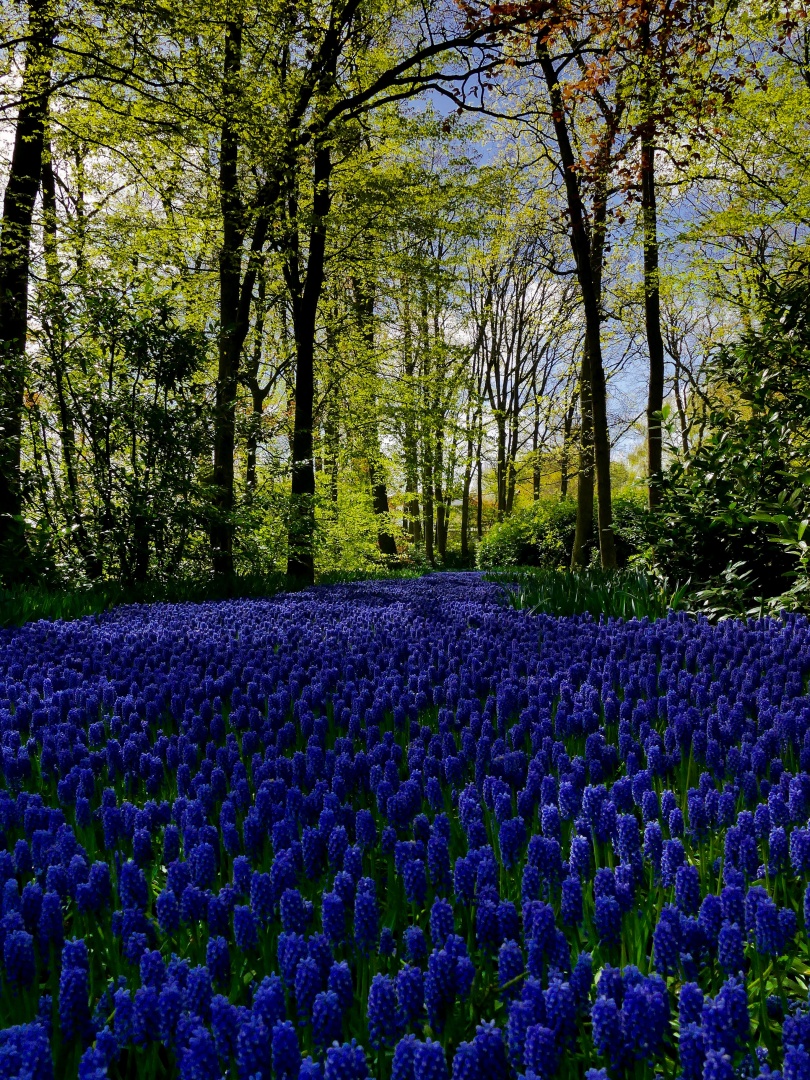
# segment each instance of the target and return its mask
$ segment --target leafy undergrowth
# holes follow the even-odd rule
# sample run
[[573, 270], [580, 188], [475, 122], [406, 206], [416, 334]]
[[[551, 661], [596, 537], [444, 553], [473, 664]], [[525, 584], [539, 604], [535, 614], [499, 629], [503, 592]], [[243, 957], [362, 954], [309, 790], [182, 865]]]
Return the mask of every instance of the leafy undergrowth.
[[515, 608], [563, 616], [589, 613], [594, 616], [658, 619], [665, 616], [668, 610], [677, 610], [686, 607], [685, 587], [671, 588], [659, 578], [639, 570], [627, 569], [609, 572], [594, 568], [573, 571], [550, 568], [516, 568], [487, 573], [487, 579], [506, 585], [505, 598]]
[[[74, 588], [23, 584], [10, 588], [0, 588], [0, 627], [20, 626], [35, 619], [58, 619], [67, 620], [104, 612], [124, 604], [198, 602], [239, 598], [267, 598], [283, 591], [293, 591], [301, 586], [280, 573], [237, 577], [225, 582], [214, 579], [181, 579], [170, 582], [151, 582], [140, 585], [125, 585], [114, 582], [105, 582]], [[333, 584], [369, 580], [400, 580], [419, 576], [424, 571], [381, 568], [366, 572], [329, 572], [318, 577], [318, 584]]]

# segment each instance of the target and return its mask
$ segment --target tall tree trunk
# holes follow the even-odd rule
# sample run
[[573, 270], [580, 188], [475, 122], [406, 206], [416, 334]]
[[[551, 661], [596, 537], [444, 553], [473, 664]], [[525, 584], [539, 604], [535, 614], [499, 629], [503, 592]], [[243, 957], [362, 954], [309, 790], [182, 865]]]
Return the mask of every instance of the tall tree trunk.
[[679, 357], [675, 357], [675, 370], [673, 383], [681, 437], [681, 445], [683, 454], [686, 455], [689, 449], [688, 434], [688, 424], [687, 420], [681, 381], [681, 363]]
[[515, 402], [510, 418], [509, 446], [507, 459], [506, 482], [506, 515], [510, 516], [513, 510], [516, 485], [517, 472], [516, 463], [518, 448], [519, 432], [518, 423], [517, 402]]
[[262, 353], [264, 330], [266, 287], [266, 277], [264, 272], [260, 271], [258, 277], [258, 290], [254, 328], [253, 352], [246, 381], [251, 394], [251, 410], [246, 441], [246, 456], [245, 489], [248, 496], [254, 496], [257, 479], [256, 469], [257, 463], [257, 452], [265, 398], [267, 391], [259, 382]]
[[328, 475], [328, 482], [329, 498], [335, 508], [337, 506], [338, 498], [339, 463], [339, 440], [340, 424], [339, 405], [333, 396], [327, 403], [324, 425], [325, 457], [324, 468]]
[[469, 560], [469, 526], [470, 494], [473, 466], [473, 455], [474, 449], [472, 419], [468, 414], [467, 423], [467, 434], [463, 481], [462, 490], [460, 551], [462, 564], [466, 565]]
[[483, 488], [482, 465], [482, 455], [483, 425], [482, 417], [479, 413], [478, 424], [478, 434], [476, 448], [477, 501], [476, 514], [476, 530], [477, 540], [480, 541], [483, 536]]
[[403, 449], [405, 480], [405, 495], [403, 511], [403, 529], [415, 544], [421, 543], [421, 524], [418, 494], [418, 451], [415, 421], [415, 406], [414, 383], [416, 360], [413, 344], [413, 334], [411, 322], [410, 293], [410, 282], [405, 278], [404, 285], [403, 338], [403, 369], [405, 378], [404, 389], [405, 407], [403, 411]]
[[28, 325], [28, 287], [33, 209], [41, 177], [45, 128], [50, 88], [52, 50], [55, 33], [54, 0], [31, 0], [29, 7], [28, 35], [11, 163], [4, 199], [2, 225], [0, 229], [0, 577], [19, 579], [29, 556], [22, 515], [21, 439], [25, 375], [25, 355]]
[[433, 433], [431, 428], [432, 418], [433, 389], [431, 383], [432, 366], [431, 361], [431, 347], [428, 318], [428, 296], [427, 287], [422, 280], [420, 299], [420, 345], [422, 356], [422, 365], [421, 378], [423, 408], [421, 430], [421, 474], [423, 521], [423, 532], [426, 558], [432, 564], [434, 560], [434, 540], [435, 532], [433, 485]]
[[[434, 557], [434, 530], [433, 459], [432, 433], [429, 427], [429, 417], [426, 417], [421, 444], [422, 486], [423, 530], [426, 557], [429, 563], [433, 563]], [[425, 385], [428, 386], [429, 364], [429, 356], [426, 342], [426, 353], [423, 373], [425, 377]]]
[[603, 568], [614, 569], [617, 564], [613, 530], [610, 467], [610, 445], [606, 397], [606, 385], [601, 346], [601, 316], [599, 291], [593, 275], [591, 244], [587, 231], [578, 173], [569, 135], [561, 89], [554, 66], [545, 43], [541, 41], [538, 45], [538, 53], [551, 101], [553, 121], [565, 183], [570, 225], [570, 237], [584, 309], [588, 361], [590, 377], [594, 435], [594, 456], [597, 487], [600, 555]]
[[223, 228], [222, 245], [219, 258], [220, 318], [218, 349], [218, 367], [215, 398], [212, 518], [210, 536], [213, 569], [217, 577], [228, 579], [234, 574], [233, 552], [234, 466], [237, 392], [240, 355], [244, 337], [239, 331], [244, 223], [238, 176], [239, 139], [234, 110], [241, 67], [242, 21], [238, 19], [226, 23], [223, 80], [224, 117], [221, 130], [219, 178], [219, 191]]
[[[665, 365], [660, 308], [659, 250], [658, 246], [655, 165], [655, 124], [652, 116], [653, 92], [648, 72], [645, 76], [645, 93], [648, 115], [642, 130], [640, 161], [643, 227], [643, 250], [646, 333], [649, 357], [649, 377], [647, 411], [647, 444], [648, 504], [651, 511], [659, 504], [662, 467], [662, 418]], [[642, 45], [646, 54], [650, 52], [648, 16], [641, 26]]]
[[434, 509], [433, 486], [433, 456], [430, 435], [423, 440], [422, 461], [422, 483], [423, 531], [425, 546], [425, 552], [428, 562], [433, 563], [434, 557]]
[[[370, 401], [372, 417], [366, 441], [366, 446], [373, 510], [378, 520], [378, 547], [382, 555], [388, 557], [396, 557], [397, 553], [396, 541], [390, 530], [389, 504], [385, 472], [382, 460], [377, 422], [377, 407], [376, 392], [372, 391]], [[373, 356], [374, 344], [374, 289], [365, 285], [359, 278], [354, 278], [353, 285], [360, 328], [370, 360]], [[376, 381], [376, 371], [369, 376]]]
[[251, 413], [246, 441], [246, 455], [245, 486], [246, 494], [251, 497], [255, 495], [257, 483], [257, 455], [259, 436], [261, 431], [265, 397], [264, 388], [256, 381], [250, 385], [251, 401]]
[[[407, 408], [404, 423], [404, 438], [403, 443], [406, 485], [405, 486], [405, 502], [403, 520], [404, 529], [410, 536], [412, 541], [417, 544], [421, 542], [421, 526], [420, 507], [418, 493], [418, 449], [416, 432], [412, 410]], [[413, 370], [409, 373], [413, 376]], [[406, 366], [406, 377], [408, 372]]]
[[449, 535], [452, 509], [452, 501], [455, 484], [454, 483], [457, 465], [458, 453], [457, 433], [454, 428], [452, 440], [450, 444], [443, 484], [444, 488], [445, 510], [443, 518], [441, 543], [443, 559], [446, 554]]
[[568, 407], [566, 411], [563, 429], [563, 442], [561, 456], [560, 499], [567, 498], [569, 479], [568, 475], [570, 442], [576, 405], [576, 394], [572, 393]]
[[421, 525], [420, 508], [418, 494], [418, 457], [416, 436], [412, 429], [412, 425], [406, 419], [406, 431], [404, 443], [405, 471], [406, 476], [405, 501], [403, 520], [403, 528], [410, 536], [412, 541], [417, 544], [421, 542]]
[[43, 242], [47, 284], [45, 307], [45, 322], [49, 339], [60, 426], [59, 431], [65, 488], [67, 492], [66, 509], [71, 526], [71, 533], [86, 573], [90, 579], [100, 578], [102, 571], [102, 564], [90, 541], [82, 514], [76, 460], [76, 434], [64, 362], [65, 352], [65, 332], [61, 276], [58, 253], [57, 220], [55, 181], [50, 148], [46, 143], [43, 159], [42, 174]]
[[[435, 433], [435, 448], [433, 469], [436, 529], [436, 547], [439, 558], [443, 560], [445, 555], [446, 539], [446, 532], [445, 523], [446, 515], [445, 494], [443, 488], [444, 458], [444, 431], [443, 418], [441, 414]], [[437, 408], [441, 413], [441, 404], [437, 404]]]
[[506, 418], [503, 410], [498, 410], [496, 417], [497, 433], [497, 456], [496, 471], [497, 493], [497, 518], [499, 522], [503, 520], [506, 510]]
[[369, 469], [373, 510], [378, 519], [378, 546], [382, 555], [389, 557], [395, 557], [397, 553], [396, 541], [389, 529], [389, 504], [384, 470], [380, 460], [381, 456], [375, 424], [375, 429], [372, 434], [376, 447], [372, 445], [371, 453], [377, 455], [375, 459], [369, 458]]
[[328, 148], [320, 147], [314, 153], [313, 180], [313, 207], [305, 283], [300, 287], [296, 254], [296, 266], [288, 266], [288, 279], [293, 281], [294, 334], [296, 350], [295, 409], [292, 448], [292, 472], [287, 574], [292, 578], [309, 583], [314, 582], [315, 480], [313, 452], [314, 376], [314, 359], [317, 310], [324, 283], [326, 230], [330, 201], [331, 156]]
[[584, 566], [587, 561], [587, 550], [593, 531], [594, 463], [593, 444], [593, 419], [591, 385], [591, 374], [586, 337], [583, 349], [580, 376], [580, 411], [581, 417], [579, 459], [577, 482], [577, 509], [575, 535], [571, 559], [572, 569]]
[[534, 420], [532, 436], [532, 481], [533, 501], [538, 501], [540, 497], [541, 483], [541, 472], [539, 442], [540, 416], [540, 408], [539, 399], [535, 398]]

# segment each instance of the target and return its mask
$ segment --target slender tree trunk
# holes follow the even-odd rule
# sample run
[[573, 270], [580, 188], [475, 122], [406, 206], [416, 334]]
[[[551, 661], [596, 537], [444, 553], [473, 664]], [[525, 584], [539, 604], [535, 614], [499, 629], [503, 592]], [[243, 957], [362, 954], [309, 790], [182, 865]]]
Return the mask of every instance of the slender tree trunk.
[[510, 426], [509, 447], [507, 459], [506, 492], [506, 515], [510, 516], [513, 511], [517, 472], [516, 464], [519, 434], [516, 406], [510, 418]]
[[575, 534], [570, 565], [573, 569], [584, 566], [587, 561], [587, 550], [593, 531], [594, 467], [593, 440], [593, 420], [590, 365], [586, 338], [583, 348], [580, 377], [580, 407], [581, 421], [578, 474], [577, 479], [577, 510]]
[[266, 281], [264, 271], [258, 274], [258, 291], [254, 329], [253, 352], [247, 381], [251, 395], [251, 415], [249, 419], [246, 443], [246, 458], [245, 489], [247, 494], [252, 497], [255, 493], [257, 480], [257, 452], [266, 392], [259, 382], [264, 332]]
[[85, 194], [86, 184], [85, 159], [86, 148], [80, 144], [74, 148], [74, 195], [75, 215], [72, 225], [72, 231], [74, 239], [74, 255], [76, 267], [76, 281], [79, 286], [84, 287], [87, 282], [87, 261], [86, 252], [87, 230], [87, 219]]
[[422, 357], [422, 369], [421, 376], [423, 409], [421, 431], [421, 474], [423, 521], [423, 532], [426, 558], [432, 564], [434, 560], [434, 543], [435, 531], [433, 483], [434, 456], [432, 422], [432, 406], [433, 398], [431, 352], [428, 317], [428, 300], [427, 287], [423, 280], [421, 284], [420, 307], [420, 333]]
[[[374, 461], [370, 460], [369, 465], [373, 510], [378, 519], [378, 546], [382, 555], [394, 558], [397, 554], [396, 540], [389, 530], [389, 504], [384, 471], [379, 459], [381, 457], [375, 426], [374, 439], [377, 443], [376, 450], [378, 459]], [[376, 449], [372, 445], [372, 452]]]
[[257, 456], [259, 437], [261, 431], [265, 397], [263, 389], [257, 382], [250, 387], [251, 399], [251, 413], [246, 441], [245, 491], [249, 497], [255, 495], [257, 483]]
[[496, 417], [497, 433], [497, 459], [496, 470], [497, 492], [497, 521], [502, 521], [506, 511], [506, 419], [503, 411], [499, 410]]
[[546, 45], [540, 41], [538, 53], [551, 100], [552, 114], [566, 190], [570, 225], [570, 237], [583, 302], [593, 417], [595, 470], [597, 482], [600, 554], [603, 568], [614, 569], [617, 564], [613, 530], [610, 467], [610, 445], [606, 397], [606, 385], [601, 346], [601, 317], [599, 292], [593, 275], [591, 245], [587, 231], [576, 163], [571, 145], [560, 84]]
[[405, 468], [406, 475], [405, 504], [403, 519], [403, 527], [410, 536], [412, 541], [417, 544], [421, 542], [421, 525], [420, 508], [418, 494], [418, 457], [416, 437], [413, 430], [408, 431], [409, 426], [412, 430], [412, 425], [406, 419], [406, 434], [404, 444]]
[[424, 520], [423, 525], [426, 558], [431, 564], [434, 560], [434, 504], [432, 480], [433, 476], [433, 457], [430, 436], [423, 440], [422, 485], [422, 500]]
[[313, 175], [313, 208], [305, 284], [302, 289], [294, 287], [294, 330], [296, 351], [295, 402], [292, 454], [292, 469], [288, 561], [287, 572], [290, 577], [310, 583], [314, 580], [315, 478], [313, 454], [314, 359], [317, 310], [324, 283], [327, 216], [330, 208], [329, 182], [331, 174], [331, 156], [328, 148], [320, 147], [315, 152]]
[[567, 498], [569, 479], [568, 475], [570, 443], [576, 404], [576, 395], [572, 393], [569, 405], [566, 411], [563, 430], [563, 442], [561, 458], [560, 499]]
[[71, 526], [71, 533], [86, 573], [90, 579], [97, 579], [102, 573], [101, 562], [90, 541], [82, 514], [76, 460], [76, 434], [64, 364], [65, 350], [65, 329], [62, 302], [62, 286], [58, 252], [56, 192], [50, 148], [46, 145], [43, 160], [42, 174], [43, 242], [47, 284], [45, 307], [45, 323], [49, 339], [60, 426], [59, 433], [62, 452], [62, 469], [67, 492], [66, 509]]
[[482, 441], [483, 435], [482, 430], [483, 426], [482, 417], [479, 413], [478, 424], [478, 435], [476, 447], [477, 502], [476, 513], [476, 530], [477, 540], [480, 541], [483, 536], [483, 488], [482, 465]]
[[541, 474], [539, 440], [540, 418], [540, 409], [539, 400], [535, 398], [534, 420], [532, 438], [532, 481], [533, 501], [538, 501], [540, 497], [541, 485]]
[[218, 368], [215, 397], [212, 519], [210, 533], [212, 560], [215, 576], [227, 579], [233, 577], [234, 503], [234, 465], [237, 393], [240, 355], [244, 337], [239, 331], [239, 321], [244, 233], [243, 211], [239, 191], [238, 169], [239, 137], [234, 114], [234, 104], [238, 91], [237, 81], [241, 70], [242, 19], [226, 23], [223, 81], [224, 116], [220, 145], [219, 190], [223, 229], [223, 236], [219, 259], [220, 317], [218, 348]]
[[413, 334], [411, 322], [410, 293], [410, 283], [406, 278], [403, 317], [404, 326], [403, 339], [403, 367], [405, 379], [404, 391], [405, 403], [403, 422], [403, 449], [405, 476], [405, 495], [403, 513], [403, 529], [410, 537], [413, 543], [417, 544], [421, 543], [421, 523], [418, 493], [418, 449], [415, 419], [415, 405], [414, 382], [416, 359], [413, 347]]
[[689, 451], [688, 435], [688, 425], [681, 382], [681, 364], [680, 359], [676, 357], [675, 363], [674, 382], [674, 392], [680, 428], [682, 452], [685, 456]]
[[446, 553], [449, 535], [452, 510], [452, 501], [457, 463], [458, 449], [456, 432], [454, 431], [448, 454], [443, 484], [444, 488], [445, 508], [442, 529], [442, 546], [443, 558]]
[[[445, 544], [446, 538], [445, 521], [446, 515], [445, 494], [443, 490], [444, 455], [444, 428], [441, 416], [435, 432], [435, 448], [433, 469], [436, 529], [436, 547], [439, 558], [443, 561], [445, 554]], [[437, 403], [437, 409], [441, 410], [441, 405]]]
[[339, 463], [339, 443], [340, 419], [338, 402], [333, 398], [327, 402], [324, 427], [325, 445], [325, 460], [324, 467], [328, 474], [329, 497], [335, 509], [338, 501]]
[[[396, 541], [390, 530], [389, 504], [385, 472], [382, 460], [377, 422], [377, 406], [376, 393], [372, 390], [370, 403], [372, 417], [366, 441], [366, 446], [373, 510], [378, 520], [378, 547], [382, 555], [391, 558], [397, 555]], [[358, 319], [369, 357], [373, 358], [374, 342], [374, 288], [367, 288], [359, 278], [355, 278], [353, 282]], [[369, 377], [376, 381], [376, 371]]]
[[[427, 426], [422, 439], [422, 496], [423, 518], [423, 533], [426, 558], [431, 564], [434, 560], [434, 525], [433, 469], [434, 467], [433, 458], [432, 433]], [[425, 376], [428, 372], [427, 367], [428, 361], [426, 356], [425, 365]]]
[[29, 7], [28, 37], [10, 170], [4, 197], [2, 225], [0, 229], [0, 578], [19, 579], [29, 555], [22, 516], [23, 500], [21, 469], [22, 418], [26, 364], [25, 360], [28, 325], [28, 287], [33, 210], [41, 176], [55, 25], [53, 0], [31, 0]]
[[421, 542], [421, 526], [420, 507], [418, 493], [418, 448], [412, 420], [406, 418], [405, 425], [404, 451], [406, 480], [405, 495], [405, 503], [403, 519], [403, 527], [410, 536], [412, 541], [417, 544]]
[[647, 427], [648, 501], [650, 509], [654, 509], [659, 501], [662, 466], [662, 424], [661, 413], [663, 408], [665, 360], [661, 328], [659, 262], [655, 176], [655, 146], [651, 122], [641, 138], [641, 171], [645, 305], [645, 323], [649, 357], [649, 380], [647, 410]]
[[468, 416], [466, 450], [462, 491], [461, 520], [461, 532], [460, 543], [462, 564], [466, 565], [469, 560], [469, 528], [470, 494], [473, 466], [473, 456], [474, 448], [472, 426], [472, 418]]

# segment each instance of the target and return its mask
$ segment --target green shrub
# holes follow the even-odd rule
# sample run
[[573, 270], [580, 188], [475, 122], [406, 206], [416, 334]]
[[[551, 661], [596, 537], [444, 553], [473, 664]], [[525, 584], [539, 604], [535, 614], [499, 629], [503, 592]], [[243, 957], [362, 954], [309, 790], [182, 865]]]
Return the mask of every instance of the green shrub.
[[646, 489], [641, 486], [625, 487], [613, 498], [613, 523], [618, 565], [624, 567], [640, 556], [649, 557], [654, 537], [654, 524], [648, 508]]
[[[572, 499], [546, 498], [516, 512], [510, 517], [492, 527], [478, 545], [477, 564], [482, 569], [511, 566], [525, 566], [563, 568], [569, 565], [576, 524], [576, 502]], [[613, 499], [614, 529], [619, 566], [625, 566], [634, 557], [647, 552], [650, 545], [650, 519], [644, 490], [640, 488], [624, 488]], [[592, 558], [599, 558], [595, 529], [597, 511], [594, 505], [594, 529], [585, 546]]]
[[720, 613], [754, 611], [771, 599], [778, 605], [785, 594], [787, 606], [807, 606], [805, 566], [799, 546], [791, 543], [791, 520], [797, 529], [810, 514], [810, 267], [799, 267], [795, 273], [763, 286], [751, 313], [754, 327], [712, 355], [706, 369], [713, 408], [706, 438], [688, 454], [675, 456], [664, 474], [655, 531], [655, 561], [666, 575], [704, 586], [702, 596], [711, 611]]
[[494, 525], [479, 543], [477, 551], [477, 566], [484, 569], [503, 566], [563, 566], [568, 563], [575, 533], [576, 507], [574, 500], [545, 498], [537, 501], [527, 507], [517, 511], [508, 518]]
[[680, 609], [686, 607], [684, 586], [673, 587], [667, 580], [642, 570], [632, 568], [615, 571], [604, 571], [596, 566], [578, 570], [543, 568], [523, 568], [490, 573], [486, 579], [504, 584], [504, 601], [516, 608], [562, 616], [589, 613], [594, 616], [658, 619], [665, 616], [669, 609]]

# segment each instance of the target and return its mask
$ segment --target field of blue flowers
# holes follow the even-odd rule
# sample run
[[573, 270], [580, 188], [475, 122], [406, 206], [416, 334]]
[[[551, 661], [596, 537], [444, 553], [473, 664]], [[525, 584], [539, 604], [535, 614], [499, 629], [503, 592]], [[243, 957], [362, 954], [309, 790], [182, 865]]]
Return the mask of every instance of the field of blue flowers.
[[687, 1080], [810, 1077], [810, 889], [810, 625], [805, 617], [711, 626], [682, 612], [653, 623], [535, 615], [503, 605], [500, 586], [462, 574], [315, 589], [270, 600], [124, 607], [102, 616], [0, 631], [0, 881], [1, 893], [0, 1077], [27, 1080], [180, 1077], [184, 1080], [478, 1080], [682, 1076]]

